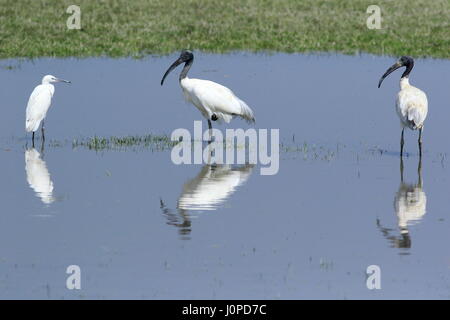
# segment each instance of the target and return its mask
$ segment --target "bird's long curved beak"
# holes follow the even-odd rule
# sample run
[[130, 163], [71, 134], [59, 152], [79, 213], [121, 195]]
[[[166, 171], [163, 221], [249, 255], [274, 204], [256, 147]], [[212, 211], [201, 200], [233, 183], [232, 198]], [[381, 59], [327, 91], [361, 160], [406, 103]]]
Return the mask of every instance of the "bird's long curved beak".
[[379, 89], [383, 81], [389, 74], [393, 72], [399, 68], [403, 66], [400, 62], [397, 62], [389, 68], [382, 76], [379, 81], [378, 86]]
[[178, 58], [167, 70], [164, 75], [161, 81], [161, 86], [162, 86], [167, 75], [179, 65], [184, 62], [183, 61], [181, 58]]
[[58, 78], [57, 77], [57, 82], [60, 82], [69, 83], [70, 85], [71, 81]]

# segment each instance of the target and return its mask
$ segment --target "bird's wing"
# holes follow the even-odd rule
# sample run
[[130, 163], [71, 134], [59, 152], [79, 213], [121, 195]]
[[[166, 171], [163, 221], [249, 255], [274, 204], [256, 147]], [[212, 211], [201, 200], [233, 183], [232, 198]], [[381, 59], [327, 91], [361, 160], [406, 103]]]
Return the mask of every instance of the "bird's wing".
[[26, 121], [31, 122], [35, 121], [44, 117], [47, 111], [50, 106], [53, 93], [50, 87], [44, 85], [40, 85], [35, 88], [30, 96], [27, 106], [26, 111]]
[[397, 103], [399, 111], [406, 121], [413, 122], [417, 126], [421, 126], [425, 120], [428, 110], [428, 104], [426, 94], [418, 88], [412, 87], [407, 90], [403, 90], [399, 93]]
[[246, 120], [253, 121], [253, 113], [246, 103], [241, 100], [228, 88], [212, 81], [195, 79], [195, 82], [193, 88], [194, 93], [198, 98], [201, 103], [219, 116], [224, 115], [223, 119], [228, 122], [231, 120], [231, 115], [238, 115], [244, 117]]

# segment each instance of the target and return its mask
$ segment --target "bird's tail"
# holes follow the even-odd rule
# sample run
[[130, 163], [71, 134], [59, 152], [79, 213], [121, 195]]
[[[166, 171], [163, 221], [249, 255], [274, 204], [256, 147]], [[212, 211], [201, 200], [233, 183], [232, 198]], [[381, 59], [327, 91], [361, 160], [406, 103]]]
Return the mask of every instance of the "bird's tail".
[[31, 119], [27, 119], [25, 124], [25, 128], [27, 132], [33, 132], [37, 130], [36, 125], [36, 121], [35, 121]]
[[420, 129], [423, 125], [423, 117], [419, 110], [416, 108], [410, 108], [408, 111], [408, 119], [414, 129]]
[[254, 123], [255, 121], [254, 113], [253, 112], [251, 108], [243, 101], [238, 98], [241, 108], [241, 114], [238, 116], [240, 116], [248, 122]]

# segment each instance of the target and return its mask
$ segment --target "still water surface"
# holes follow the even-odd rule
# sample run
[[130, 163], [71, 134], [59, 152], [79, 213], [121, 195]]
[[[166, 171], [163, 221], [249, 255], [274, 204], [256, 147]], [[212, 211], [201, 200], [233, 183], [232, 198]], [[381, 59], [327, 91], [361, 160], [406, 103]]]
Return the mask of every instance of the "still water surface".
[[[388, 57], [361, 56], [276, 54], [272, 55], [238, 53], [226, 55], [197, 54], [190, 76], [216, 81], [229, 87], [256, 112], [256, 128], [280, 128], [280, 171], [274, 176], [260, 176], [259, 165], [214, 166], [204, 165], [174, 165], [170, 158], [170, 148], [159, 149], [139, 145], [112, 149], [92, 150], [72, 143], [94, 136], [167, 135], [177, 128], [193, 129], [193, 122], [202, 118], [194, 106], [184, 103], [176, 74], [171, 74], [162, 88], [158, 83], [175, 56], [140, 60], [124, 59], [41, 59], [32, 61], [0, 60], [1, 115], [0, 122], [0, 195], [0, 298], [86, 299], [91, 298], [213, 298], [277, 299], [324, 298], [331, 299], [450, 298], [450, 186], [448, 128], [450, 92], [449, 88], [450, 60], [417, 60], [410, 82], [427, 92], [429, 99], [429, 113], [424, 132], [424, 153], [421, 163], [417, 155], [417, 133], [407, 130], [403, 171], [399, 156], [400, 127], [394, 107], [400, 71], [392, 75], [377, 89], [378, 79], [395, 60]], [[33, 149], [23, 127], [26, 103], [31, 91], [45, 73], [72, 80], [72, 85], [58, 84], [46, 125], [47, 140], [42, 150], [39, 139]], [[65, 269], [70, 265], [79, 265], [82, 273], [82, 290], [67, 290]], [[377, 264], [381, 269], [381, 290], [368, 290], [366, 286], [366, 268]], [[244, 121], [235, 120], [229, 125], [214, 124], [219, 129], [249, 127]]]

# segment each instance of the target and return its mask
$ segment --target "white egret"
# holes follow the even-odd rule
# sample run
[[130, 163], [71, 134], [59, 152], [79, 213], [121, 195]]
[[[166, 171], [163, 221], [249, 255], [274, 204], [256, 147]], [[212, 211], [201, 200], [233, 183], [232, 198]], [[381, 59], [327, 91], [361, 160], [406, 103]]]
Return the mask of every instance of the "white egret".
[[420, 157], [422, 154], [422, 133], [424, 122], [427, 116], [428, 108], [427, 96], [423, 91], [409, 84], [409, 75], [414, 65], [414, 60], [410, 57], [406, 56], [402, 56], [396, 63], [387, 70], [379, 80], [378, 87], [379, 88], [384, 79], [391, 73], [397, 69], [404, 66], [406, 69], [402, 75], [400, 81], [400, 87], [401, 89], [398, 94], [396, 102], [396, 110], [401, 122], [402, 131], [401, 134], [401, 148], [400, 155], [403, 156], [404, 134], [404, 129], [407, 127], [412, 130], [419, 130], [419, 136], [418, 140]]
[[179, 58], [168, 68], [161, 81], [162, 86], [166, 76], [180, 64], [185, 63], [184, 67], [180, 74], [179, 79], [182, 90], [187, 101], [191, 102], [201, 113], [207, 119], [209, 129], [212, 129], [211, 121], [223, 120], [228, 124], [234, 116], [239, 116], [249, 122], [254, 122], [255, 120], [253, 112], [249, 106], [235, 95], [231, 90], [226, 87], [212, 81], [188, 78], [187, 74], [193, 63], [194, 57], [192, 52], [188, 50], [183, 50]]
[[48, 110], [51, 105], [51, 102], [55, 89], [52, 83], [61, 82], [70, 83], [70, 81], [65, 80], [57, 78], [51, 75], [44, 76], [40, 85], [36, 86], [31, 94], [27, 105], [26, 112], [26, 122], [25, 127], [27, 132], [32, 132], [32, 140], [34, 146], [34, 139], [35, 133], [38, 129], [42, 121], [41, 133], [42, 131], [42, 139], [45, 140], [44, 131], [44, 120], [46, 116]]
[[53, 194], [54, 187], [48, 170], [45, 161], [41, 157], [40, 153], [34, 148], [32, 148], [25, 151], [25, 167], [28, 185], [33, 189], [37, 196], [41, 198], [42, 202], [46, 204], [50, 204], [55, 201]]

